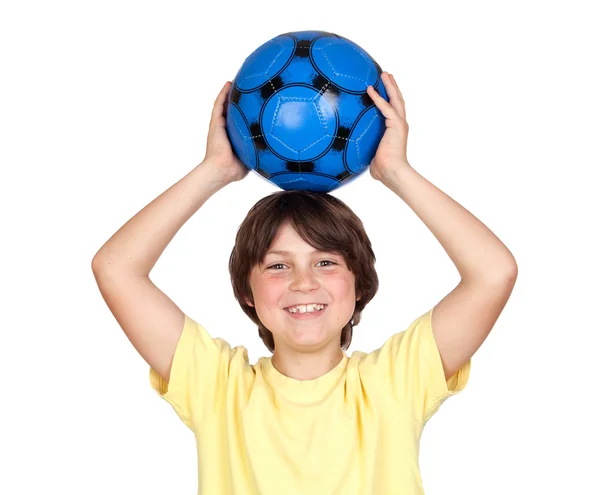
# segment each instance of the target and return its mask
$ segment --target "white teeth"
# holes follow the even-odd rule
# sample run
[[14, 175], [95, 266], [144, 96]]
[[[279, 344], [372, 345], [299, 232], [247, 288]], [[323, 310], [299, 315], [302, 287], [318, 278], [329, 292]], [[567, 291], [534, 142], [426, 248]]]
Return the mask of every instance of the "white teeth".
[[325, 305], [314, 304], [311, 304], [307, 305], [300, 305], [288, 308], [287, 309], [288, 312], [293, 313], [298, 313], [296, 312], [303, 313], [309, 313], [322, 310], [325, 306]]

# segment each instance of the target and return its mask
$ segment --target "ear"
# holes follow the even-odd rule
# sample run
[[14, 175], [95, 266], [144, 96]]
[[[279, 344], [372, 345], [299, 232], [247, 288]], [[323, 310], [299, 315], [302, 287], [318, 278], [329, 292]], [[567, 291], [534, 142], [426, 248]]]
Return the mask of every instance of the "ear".
[[253, 307], [255, 306], [246, 298], [244, 298], [244, 301], [248, 306]]

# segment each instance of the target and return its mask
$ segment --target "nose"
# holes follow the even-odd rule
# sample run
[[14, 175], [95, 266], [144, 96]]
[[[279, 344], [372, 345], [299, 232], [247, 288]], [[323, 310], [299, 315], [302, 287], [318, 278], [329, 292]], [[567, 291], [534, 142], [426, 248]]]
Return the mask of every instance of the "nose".
[[292, 281], [290, 285], [290, 290], [294, 291], [309, 292], [319, 288], [320, 284], [315, 274], [309, 269], [299, 269], [294, 271], [294, 273], [292, 277]]

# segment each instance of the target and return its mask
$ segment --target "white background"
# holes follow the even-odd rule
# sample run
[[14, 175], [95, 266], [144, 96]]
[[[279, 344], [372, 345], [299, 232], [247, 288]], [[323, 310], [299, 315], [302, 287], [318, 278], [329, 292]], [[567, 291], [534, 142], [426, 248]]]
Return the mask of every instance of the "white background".
[[[283, 32], [311, 29], [334, 32], [357, 42], [397, 79], [404, 96], [409, 126], [408, 159], [414, 168], [483, 221], [511, 250], [519, 264], [519, 277], [511, 299], [485, 343], [474, 356], [468, 388], [446, 402], [426, 426], [421, 443], [420, 467], [426, 494], [598, 494], [598, 429], [598, 279], [598, 198], [599, 134], [598, 17], [592, 14], [592, 2], [518, 1], [304, 2], [184, 2], [128, 1], [80, 2], [3, 2], [0, 11], [1, 313], [0, 367], [3, 380], [0, 432], [1, 494], [193, 494], [197, 488], [195, 439], [168, 404], [150, 388], [147, 365], [123, 333], [99, 293], [91, 269], [92, 256], [122, 224], [203, 160], [211, 107], [225, 81], [233, 79], [246, 56], [263, 43]], [[348, 353], [374, 350], [443, 298], [459, 281], [458, 272], [436, 239], [404, 202], [368, 173], [332, 193], [348, 204], [363, 220], [376, 254], [381, 289], [364, 312]], [[227, 263], [237, 229], [251, 206], [277, 188], [252, 172], [249, 177], [218, 192], [180, 230], [151, 273], [151, 278], [179, 307], [217, 336], [248, 349], [251, 364], [269, 352], [233, 297]]]

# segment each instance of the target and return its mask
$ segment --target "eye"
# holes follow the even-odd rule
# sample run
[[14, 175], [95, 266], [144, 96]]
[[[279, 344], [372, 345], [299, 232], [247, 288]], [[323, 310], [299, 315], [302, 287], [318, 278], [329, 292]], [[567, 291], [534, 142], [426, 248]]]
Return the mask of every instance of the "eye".
[[[274, 267], [282, 266], [286, 266], [284, 264], [280, 263], [276, 264], [275, 264], [268, 267], [267, 269], [274, 269], [278, 270]], [[324, 260], [317, 263], [329, 263], [332, 265], [336, 265], [336, 263], [332, 261], [328, 260]], [[331, 265], [327, 265], [325, 266], [329, 266]]]
[[330, 263], [331, 265], [335, 265], [336, 263], [332, 261], [328, 260], [324, 260], [318, 263]]

